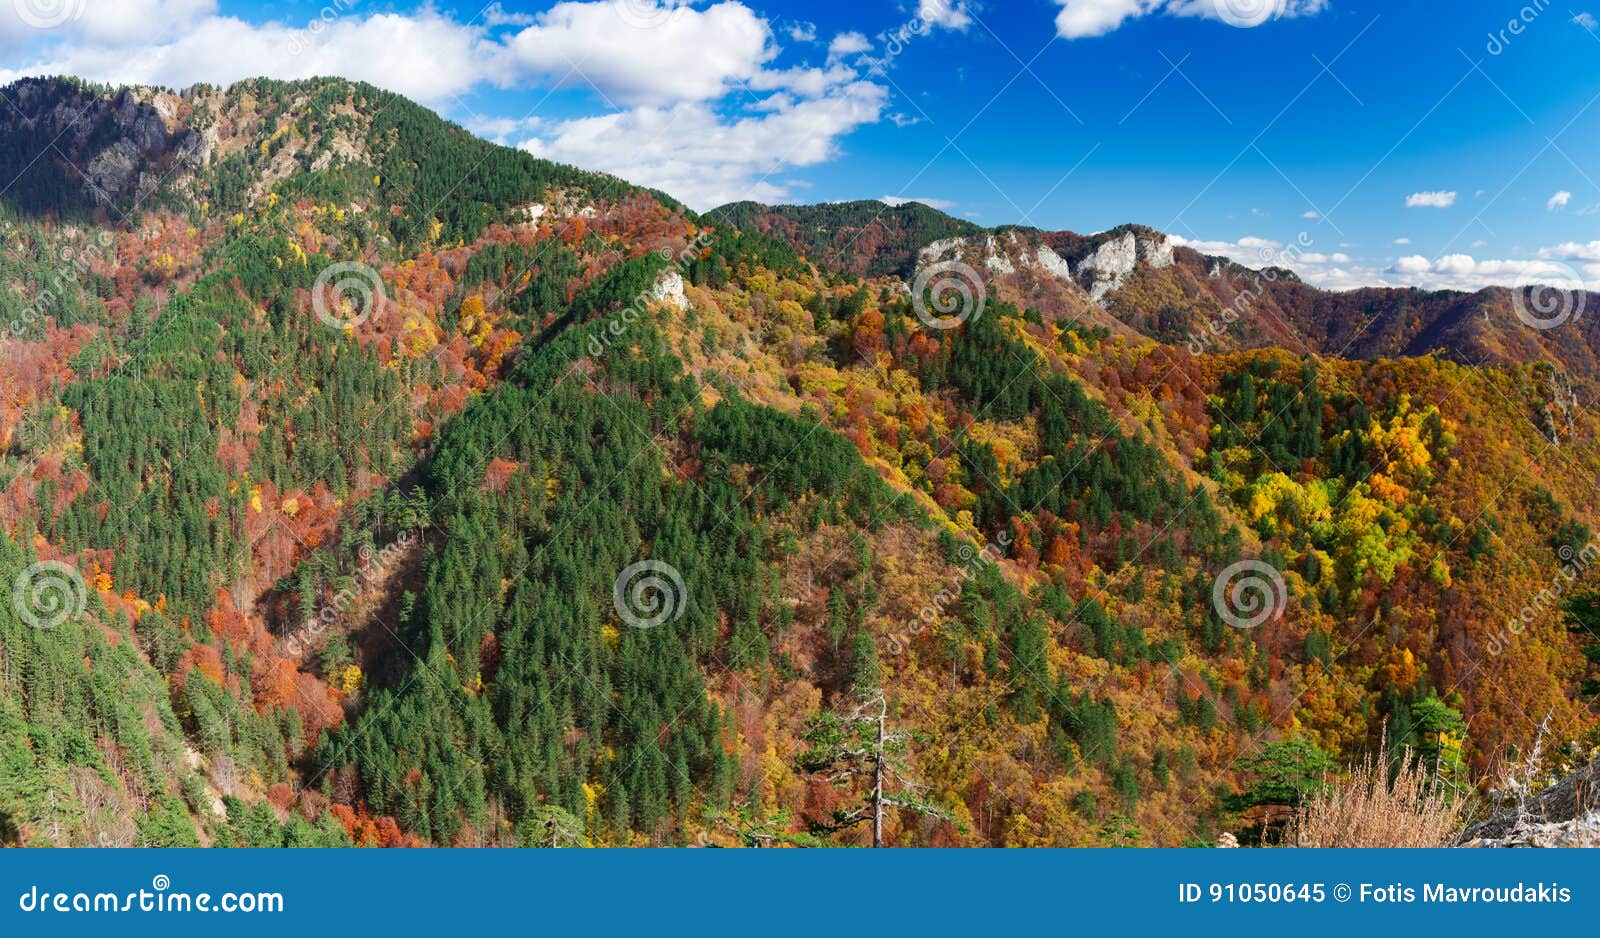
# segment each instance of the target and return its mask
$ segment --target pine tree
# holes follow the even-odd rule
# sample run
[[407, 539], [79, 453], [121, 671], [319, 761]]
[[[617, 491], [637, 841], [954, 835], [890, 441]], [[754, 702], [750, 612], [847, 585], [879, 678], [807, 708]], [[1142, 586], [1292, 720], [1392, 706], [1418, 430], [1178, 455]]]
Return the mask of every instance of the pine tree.
[[873, 848], [884, 847], [885, 809], [894, 808], [953, 822], [955, 815], [925, 799], [925, 787], [912, 776], [907, 758], [911, 733], [889, 727], [889, 703], [882, 689], [875, 689], [857, 697], [855, 705], [846, 712], [826, 712], [810, 720], [804, 739], [812, 746], [797, 759], [799, 769], [825, 781], [847, 795], [846, 803], [833, 811], [830, 820], [814, 824], [814, 833], [837, 834], [870, 823]]

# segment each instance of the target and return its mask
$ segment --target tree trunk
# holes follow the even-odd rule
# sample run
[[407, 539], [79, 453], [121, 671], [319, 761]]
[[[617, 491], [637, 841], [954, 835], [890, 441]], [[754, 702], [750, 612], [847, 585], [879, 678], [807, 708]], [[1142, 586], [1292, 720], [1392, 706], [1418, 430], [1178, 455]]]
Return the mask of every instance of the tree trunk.
[[876, 745], [874, 762], [872, 808], [873, 812], [873, 848], [883, 848], [883, 802], [886, 719], [887, 704], [885, 700], [878, 716]]

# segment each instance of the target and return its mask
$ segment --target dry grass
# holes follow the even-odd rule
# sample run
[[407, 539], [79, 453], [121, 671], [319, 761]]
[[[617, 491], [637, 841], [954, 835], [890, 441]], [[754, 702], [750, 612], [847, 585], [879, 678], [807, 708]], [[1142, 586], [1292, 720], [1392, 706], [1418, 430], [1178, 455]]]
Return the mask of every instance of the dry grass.
[[1396, 779], [1390, 784], [1386, 762], [1373, 755], [1352, 769], [1339, 786], [1313, 797], [1296, 813], [1293, 841], [1297, 846], [1311, 848], [1435, 848], [1447, 846], [1460, 828], [1465, 802], [1461, 797], [1452, 799], [1423, 769], [1415, 765], [1407, 751]]

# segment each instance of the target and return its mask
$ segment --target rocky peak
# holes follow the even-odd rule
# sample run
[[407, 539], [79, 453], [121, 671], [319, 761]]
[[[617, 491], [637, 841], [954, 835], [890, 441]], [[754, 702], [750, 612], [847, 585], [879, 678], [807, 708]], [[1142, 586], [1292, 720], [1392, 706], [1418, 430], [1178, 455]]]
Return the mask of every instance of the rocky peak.
[[[11, 138], [31, 141], [25, 148], [51, 154], [61, 177], [76, 184], [87, 204], [129, 206], [149, 196], [182, 165], [199, 165], [210, 156], [202, 135], [184, 124], [183, 116], [189, 109], [180, 96], [155, 88], [130, 88], [112, 92], [77, 82], [58, 79], [32, 78], [13, 83], [5, 93], [16, 107], [0, 118], [0, 132]], [[31, 167], [17, 167], [18, 176]]]
[[948, 238], [928, 244], [918, 255], [917, 266], [918, 273], [932, 265], [957, 260], [995, 275], [1007, 275], [1030, 270], [1060, 281], [1072, 283], [1083, 289], [1096, 304], [1101, 304], [1111, 293], [1120, 288], [1141, 262], [1153, 269], [1170, 268], [1175, 262], [1173, 244], [1166, 236], [1152, 230], [1129, 227], [1106, 236], [1086, 239], [1090, 245], [1075, 264], [1046, 242], [1044, 234], [1024, 227], [966, 237]]
[[1095, 303], [1102, 303], [1113, 292], [1119, 290], [1141, 260], [1153, 269], [1163, 269], [1174, 264], [1173, 244], [1164, 235], [1154, 232], [1142, 235], [1131, 228], [1105, 241], [1079, 263], [1079, 276]]

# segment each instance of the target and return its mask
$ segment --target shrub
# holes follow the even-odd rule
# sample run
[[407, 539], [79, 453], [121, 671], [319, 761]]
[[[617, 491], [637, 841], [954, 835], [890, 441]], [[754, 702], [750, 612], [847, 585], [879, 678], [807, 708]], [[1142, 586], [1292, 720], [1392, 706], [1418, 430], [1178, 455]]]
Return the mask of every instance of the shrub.
[[1409, 750], [1404, 753], [1399, 771], [1391, 781], [1385, 760], [1373, 755], [1352, 768], [1342, 783], [1308, 798], [1296, 815], [1294, 844], [1309, 848], [1437, 848], [1446, 846], [1459, 828], [1466, 801], [1456, 798], [1414, 761]]

